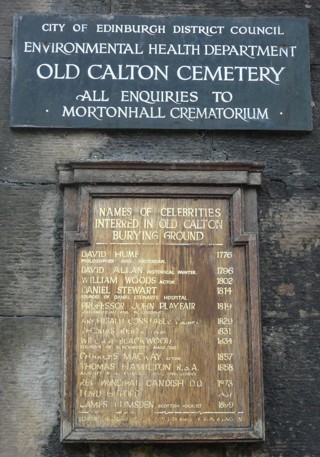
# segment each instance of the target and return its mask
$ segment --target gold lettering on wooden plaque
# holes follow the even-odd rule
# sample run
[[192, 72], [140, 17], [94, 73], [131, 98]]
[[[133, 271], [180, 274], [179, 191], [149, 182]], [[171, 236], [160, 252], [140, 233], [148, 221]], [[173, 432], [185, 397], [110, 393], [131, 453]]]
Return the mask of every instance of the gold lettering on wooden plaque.
[[230, 199], [216, 196], [211, 198], [123, 197], [112, 196], [92, 198], [90, 221], [90, 245], [79, 245], [76, 256], [75, 327], [75, 385], [74, 416], [75, 426], [81, 428], [218, 428], [250, 426], [248, 319], [248, 307], [245, 245], [234, 245], [231, 240]]
[[257, 188], [261, 183], [262, 164], [253, 163], [156, 163], [91, 161], [57, 163], [60, 185], [64, 186], [63, 370], [61, 421], [61, 438], [67, 442], [179, 442], [250, 441], [263, 439], [264, 433], [258, 257]]

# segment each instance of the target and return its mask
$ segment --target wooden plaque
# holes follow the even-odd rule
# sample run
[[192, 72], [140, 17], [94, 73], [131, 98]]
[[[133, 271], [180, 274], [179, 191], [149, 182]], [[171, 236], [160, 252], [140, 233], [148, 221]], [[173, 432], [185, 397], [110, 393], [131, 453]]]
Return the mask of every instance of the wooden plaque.
[[243, 163], [204, 163], [182, 164], [116, 163], [101, 161], [61, 163], [57, 165], [60, 183], [64, 188], [64, 365], [62, 419], [62, 441], [236, 441], [261, 440], [264, 436], [257, 231], [256, 188], [260, 185], [262, 165]]

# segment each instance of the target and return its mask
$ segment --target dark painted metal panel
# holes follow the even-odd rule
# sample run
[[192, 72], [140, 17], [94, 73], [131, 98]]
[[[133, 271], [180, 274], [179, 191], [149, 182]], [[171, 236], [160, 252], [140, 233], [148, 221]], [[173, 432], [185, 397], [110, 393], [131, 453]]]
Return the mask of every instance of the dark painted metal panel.
[[262, 18], [117, 16], [19, 14], [15, 16], [14, 30], [11, 127], [95, 128], [100, 129], [218, 129], [251, 130], [312, 130], [309, 64], [308, 25], [306, 19], [287, 17]]

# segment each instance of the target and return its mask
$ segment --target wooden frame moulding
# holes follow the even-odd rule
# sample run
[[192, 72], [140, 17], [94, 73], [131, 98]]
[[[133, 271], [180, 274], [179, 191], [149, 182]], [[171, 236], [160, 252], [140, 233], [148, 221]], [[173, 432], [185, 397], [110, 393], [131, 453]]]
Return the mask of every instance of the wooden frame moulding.
[[[200, 442], [255, 441], [264, 439], [264, 425], [259, 282], [258, 250], [257, 189], [260, 185], [263, 165], [259, 163], [232, 162], [170, 163], [89, 161], [70, 161], [56, 163], [60, 185], [64, 192], [63, 329], [63, 372], [61, 418], [61, 439], [65, 442], [91, 441], [96, 442]], [[158, 411], [157, 419], [151, 402], [137, 396], [142, 405], [150, 406], [149, 410], [135, 413], [115, 426], [113, 420], [114, 414], [118, 413], [112, 402], [102, 404], [102, 411], [85, 411], [92, 422], [80, 422], [79, 396], [88, 391], [80, 391], [79, 382], [84, 382], [80, 375], [79, 352], [79, 296], [81, 273], [78, 266], [77, 255], [82, 250], [89, 249], [97, 230], [93, 225], [93, 206], [105, 201], [121, 201], [139, 205], [144, 200], [153, 203], [156, 213], [160, 201], [179, 202], [180, 206], [191, 204], [218, 202], [225, 208], [225, 235], [229, 240], [237, 267], [233, 279], [235, 292], [246, 298], [236, 304], [243, 307], [242, 312], [234, 311], [232, 331], [241, 344], [233, 349], [220, 347], [210, 341], [203, 341], [204, 347], [208, 344], [208, 354], [216, 360], [215, 350], [224, 357], [233, 354], [234, 371], [245, 373], [241, 382], [235, 381], [236, 387], [231, 391], [226, 387], [217, 387], [219, 376], [223, 381], [229, 377], [222, 371], [219, 375], [218, 368], [229, 369], [231, 365], [225, 358], [222, 365], [216, 362], [211, 370], [214, 386], [201, 391], [206, 398], [222, 395], [214, 400], [215, 404], [226, 405], [220, 414], [222, 422], [216, 422], [219, 412], [210, 414], [203, 410], [186, 412], [186, 423], [156, 421], [175, 416], [177, 421], [182, 420], [183, 397], [178, 410]], [[213, 296], [208, 292], [204, 300], [216, 307], [217, 296], [213, 297], [217, 290], [215, 262], [210, 277], [201, 269], [203, 284], [212, 283]], [[212, 311], [204, 328], [218, 332], [216, 311]], [[191, 296], [195, 280], [180, 277], [181, 282]], [[231, 406], [233, 398], [239, 405], [243, 402], [246, 412], [233, 411]], [[185, 387], [181, 395], [187, 394], [186, 400], [192, 400], [194, 394]], [[203, 245], [195, 243], [192, 253], [197, 256]], [[205, 375], [204, 384], [209, 387], [211, 380], [203, 367]], [[98, 383], [96, 374], [90, 380], [88, 375], [85, 382]], [[175, 392], [172, 388], [167, 398], [175, 399]], [[145, 387], [140, 387], [142, 394], [149, 398]], [[213, 422], [204, 423], [205, 413]], [[163, 246], [163, 252], [169, 253], [172, 248]], [[100, 387], [94, 387], [92, 392], [102, 392]], [[187, 345], [190, 332], [184, 332]], [[212, 247], [213, 256], [221, 255]], [[244, 414], [245, 422], [243, 426], [240, 414]], [[182, 253], [179, 245], [174, 253]], [[201, 257], [195, 261], [197, 265], [201, 264]], [[146, 358], [151, 353], [145, 348]], [[105, 242], [107, 251], [112, 248]], [[122, 374], [118, 369], [117, 375], [121, 378]], [[178, 224], [185, 219], [177, 218]], [[180, 335], [178, 327], [174, 333]], [[189, 349], [195, 345], [193, 339]], [[123, 375], [123, 379], [129, 379], [128, 375]], [[140, 405], [131, 402], [126, 405]], [[136, 243], [144, 250], [143, 244]], [[131, 298], [126, 307], [132, 304]], [[115, 395], [111, 389], [109, 395]], [[213, 337], [218, 342], [216, 333]], [[210, 366], [210, 359], [205, 363]], [[199, 367], [204, 362], [198, 361]], [[201, 392], [197, 398], [201, 400]]]

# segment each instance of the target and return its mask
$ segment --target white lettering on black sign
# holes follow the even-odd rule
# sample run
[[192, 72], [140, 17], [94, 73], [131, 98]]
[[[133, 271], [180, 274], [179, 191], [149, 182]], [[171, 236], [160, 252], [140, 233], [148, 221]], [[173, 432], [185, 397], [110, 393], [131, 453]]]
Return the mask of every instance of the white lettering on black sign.
[[15, 16], [13, 59], [13, 81], [11, 123], [12, 127], [119, 128], [289, 130], [312, 130], [309, 66], [308, 30], [306, 19], [291, 18], [145, 17], [82, 16], [27, 14]]

